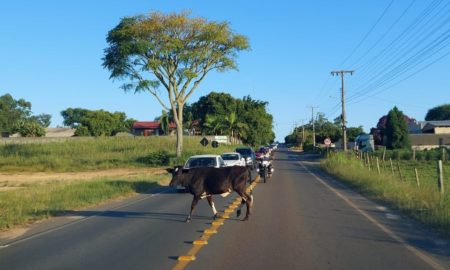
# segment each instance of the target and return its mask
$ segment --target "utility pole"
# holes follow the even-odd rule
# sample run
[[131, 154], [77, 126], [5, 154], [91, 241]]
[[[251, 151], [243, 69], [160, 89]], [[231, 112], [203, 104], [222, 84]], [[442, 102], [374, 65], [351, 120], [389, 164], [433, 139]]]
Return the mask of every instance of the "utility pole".
[[304, 119], [302, 119], [302, 149], [305, 141], [305, 134], [304, 123]]
[[313, 132], [313, 144], [314, 150], [316, 145], [315, 134], [315, 128], [314, 113], [314, 109], [319, 107], [317, 106], [309, 106], [310, 109], [311, 107], [312, 113], [312, 117], [311, 117]]
[[343, 149], [345, 153], [347, 150], [347, 141], [346, 122], [345, 104], [345, 100], [344, 81], [344, 74], [348, 73], [353, 76], [354, 71], [352, 70], [339, 70], [337, 71], [331, 71], [331, 75], [335, 76], [339, 76], [340, 74], [341, 80], [341, 99], [342, 111], [341, 118], [342, 122], [343, 138]]

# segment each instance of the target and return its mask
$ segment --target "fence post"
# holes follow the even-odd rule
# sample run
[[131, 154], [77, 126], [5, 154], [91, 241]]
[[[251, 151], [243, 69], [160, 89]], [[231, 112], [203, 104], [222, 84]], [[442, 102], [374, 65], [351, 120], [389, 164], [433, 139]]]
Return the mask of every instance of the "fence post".
[[438, 176], [438, 187], [441, 194], [442, 195], [444, 195], [445, 190], [444, 189], [443, 175], [442, 164], [442, 160], [440, 160], [439, 159], [437, 168]]
[[397, 166], [400, 178], [401, 181], [403, 181], [403, 177], [401, 171], [399, 163], [399, 161], [397, 161]]
[[383, 162], [385, 161], [386, 147], [386, 145], [383, 150], [383, 158], [382, 156]]
[[413, 159], [415, 162], [416, 158], [416, 151], [417, 150], [413, 149]]
[[445, 149], [447, 148], [443, 147], [442, 150], [442, 161], [445, 162], [446, 157], [445, 153]]
[[379, 163], [379, 159], [380, 158], [376, 157], [376, 161], [378, 173], [380, 175], [381, 174], [380, 169]]
[[419, 177], [417, 168], [414, 168], [415, 172], [416, 182], [418, 187], [420, 187]]
[[394, 170], [393, 165], [392, 158], [390, 158], [390, 163], [392, 175], [394, 175]]
[[371, 163], [369, 154], [367, 152], [367, 157], [369, 169], [370, 172], [371, 170]]

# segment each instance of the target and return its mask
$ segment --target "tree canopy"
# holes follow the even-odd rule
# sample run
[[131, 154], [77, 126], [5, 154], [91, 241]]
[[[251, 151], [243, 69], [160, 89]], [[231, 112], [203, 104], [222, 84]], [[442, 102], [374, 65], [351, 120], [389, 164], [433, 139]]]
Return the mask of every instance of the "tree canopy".
[[189, 106], [191, 109], [193, 119], [199, 121], [202, 129], [205, 134], [218, 135], [228, 135], [232, 138], [240, 139], [243, 143], [254, 145], [254, 146], [267, 144], [273, 142], [275, 136], [273, 130], [273, 116], [267, 112], [267, 102], [252, 99], [251, 97], [247, 96], [242, 99], [237, 99], [226, 93], [211, 92], [208, 95], [200, 97], [198, 101]]
[[[378, 120], [376, 128], [372, 128], [370, 132], [370, 134], [372, 134], [374, 138], [374, 143], [377, 145], [383, 145], [387, 142], [384, 142], [384, 138], [386, 137], [386, 126], [388, 115], [384, 115]], [[412, 123], [416, 122], [416, 120], [402, 113], [404, 121], [407, 123], [407, 126]]]
[[[323, 143], [326, 138], [330, 138], [332, 142], [338, 142], [342, 137], [342, 133], [341, 122], [340, 117], [336, 118], [332, 123], [326, 118], [324, 113], [318, 112], [314, 121], [314, 125], [315, 133], [316, 143]], [[313, 131], [312, 120], [309, 123], [299, 127], [294, 128], [293, 132], [285, 137], [285, 142], [289, 144], [298, 145], [305, 145], [303, 144], [312, 145], [313, 143]], [[349, 141], [353, 141], [359, 135], [364, 133], [363, 129], [360, 125], [359, 127], [347, 127], [347, 136]], [[303, 141], [303, 131], [305, 135]]]
[[51, 120], [51, 115], [48, 114], [32, 115], [31, 107], [31, 103], [23, 99], [15, 100], [10, 94], [6, 94], [0, 97], [0, 132], [9, 134], [18, 133], [25, 137], [45, 136], [45, 127], [49, 127]]
[[392, 108], [387, 115], [385, 133], [387, 140], [386, 144], [388, 148], [393, 149], [406, 148], [410, 148], [410, 142], [408, 132], [408, 126], [403, 113], [396, 107]]
[[426, 121], [433, 121], [446, 120], [450, 120], [450, 104], [446, 104], [438, 106], [437, 106], [429, 110], [426, 115], [425, 118]]
[[126, 114], [122, 112], [117, 112], [111, 113], [104, 110], [90, 110], [79, 108], [69, 108], [61, 112], [61, 114], [64, 119], [63, 124], [76, 129], [75, 134], [77, 136], [112, 136], [120, 132], [130, 132], [133, 124], [137, 120], [131, 119], [127, 119]]
[[[103, 59], [103, 66], [111, 72], [110, 78], [129, 80], [123, 86], [123, 90], [132, 90], [136, 92], [147, 92], [154, 96], [165, 110], [172, 112], [177, 128], [177, 156], [181, 156], [182, 149], [183, 121], [183, 109], [189, 98], [210, 71], [215, 70], [220, 72], [237, 68], [235, 60], [239, 51], [248, 49], [249, 45], [246, 37], [232, 32], [227, 22], [214, 22], [201, 18], [191, 18], [188, 13], [178, 13], [165, 14], [154, 12], [149, 14], [123, 18], [117, 26], [108, 33], [107, 40], [109, 47], [105, 49], [105, 55]], [[159, 92], [160, 85], [166, 91], [165, 97]]]

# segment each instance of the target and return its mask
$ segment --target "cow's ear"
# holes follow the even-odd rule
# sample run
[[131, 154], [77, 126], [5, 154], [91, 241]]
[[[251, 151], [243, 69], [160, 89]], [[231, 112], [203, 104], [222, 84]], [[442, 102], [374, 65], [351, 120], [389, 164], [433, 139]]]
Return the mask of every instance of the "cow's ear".
[[165, 170], [169, 173], [173, 174], [173, 170], [174, 172], [173, 168], [168, 168]]
[[183, 168], [182, 172], [185, 173], [189, 172], [189, 169], [187, 169]]

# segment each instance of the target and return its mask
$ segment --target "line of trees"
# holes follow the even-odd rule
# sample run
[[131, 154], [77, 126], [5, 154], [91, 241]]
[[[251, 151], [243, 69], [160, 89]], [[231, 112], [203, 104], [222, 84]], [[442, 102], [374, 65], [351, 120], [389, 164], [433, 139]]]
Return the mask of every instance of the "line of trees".
[[[207, 95], [200, 97], [198, 101], [184, 107], [183, 116], [184, 121], [183, 125], [189, 129], [193, 125], [198, 125], [204, 135], [226, 135], [230, 136], [231, 140], [239, 140], [246, 144], [255, 146], [268, 144], [273, 142], [275, 138], [273, 130], [273, 116], [267, 112], [268, 102], [253, 99], [249, 96], [246, 96], [241, 99], [232, 97], [230, 94], [221, 92], [212, 92]], [[173, 120], [173, 115], [169, 112], [169, 119]]]
[[79, 108], [69, 108], [61, 112], [61, 114], [64, 120], [63, 123], [65, 126], [69, 126], [75, 129], [75, 136], [113, 136], [120, 132], [131, 132], [133, 123], [137, 121], [134, 119], [128, 118], [124, 112], [116, 112], [112, 113], [104, 110], [90, 110]]
[[24, 99], [14, 99], [10, 94], [6, 94], [0, 97], [0, 131], [4, 137], [18, 132], [22, 137], [38, 137], [45, 136], [45, 128], [49, 126], [51, 122], [51, 115], [45, 114], [33, 115], [31, 110], [32, 104]]
[[[332, 142], [338, 142], [342, 137], [342, 132], [341, 121], [340, 117], [335, 118], [332, 123], [326, 118], [324, 113], [318, 112], [316, 118], [314, 121], [314, 127], [315, 133], [316, 143], [322, 143], [326, 138], [330, 138]], [[299, 146], [302, 145], [307, 148], [313, 145], [313, 124], [311, 120], [309, 123], [299, 127], [294, 128], [293, 132], [285, 137], [285, 141], [286, 143]], [[362, 126], [357, 127], [347, 127], [347, 137], [349, 141], [353, 141], [357, 136], [364, 133]]]

